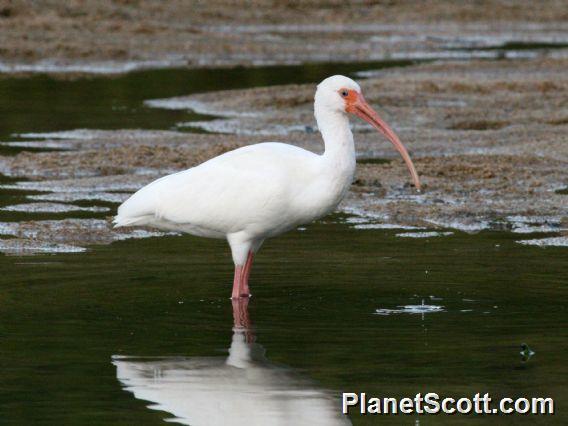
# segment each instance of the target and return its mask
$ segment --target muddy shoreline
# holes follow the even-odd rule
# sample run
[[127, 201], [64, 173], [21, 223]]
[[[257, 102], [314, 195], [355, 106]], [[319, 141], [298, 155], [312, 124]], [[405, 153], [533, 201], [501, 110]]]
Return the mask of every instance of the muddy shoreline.
[[[546, 233], [554, 245], [566, 245], [568, 222], [568, 197], [559, 191], [567, 186], [568, 154], [568, 89], [567, 60], [547, 60], [454, 62], [427, 64], [367, 73], [361, 83], [367, 98], [393, 127], [410, 150], [424, 186], [424, 192], [419, 194], [410, 186], [406, 168], [390, 145], [364, 123], [352, 121], [359, 159], [356, 181], [339, 210], [368, 218], [363, 223], [372, 226], [392, 226], [472, 232], [488, 229], [511, 230], [519, 234]], [[190, 122], [185, 125], [216, 133], [201, 134], [161, 131], [132, 130], [67, 132], [24, 143], [36, 147], [58, 147], [63, 149], [49, 152], [23, 151], [16, 155], [0, 157], [0, 172], [15, 180], [1, 186], [6, 191], [34, 191], [26, 196], [28, 202], [74, 203], [97, 200], [112, 208], [130, 193], [159, 176], [196, 165], [228, 150], [251, 143], [277, 140], [295, 144], [319, 153], [323, 146], [313, 118], [313, 83], [208, 93], [167, 99], [148, 100], [147, 105], [154, 108], [189, 109], [219, 117], [210, 121]], [[76, 226], [61, 234], [61, 244], [88, 242], [77, 235]], [[113, 241], [113, 231], [97, 223], [100, 243]], [[22, 233], [13, 231], [7, 235], [18, 236]]]
[[9, 73], [43, 72], [56, 73], [119, 73], [141, 68], [247, 66], [335, 62], [365, 62], [389, 59], [413, 59], [419, 57], [461, 57], [473, 54], [470, 49], [481, 49], [474, 57], [500, 57], [499, 46], [518, 44], [514, 55], [534, 55], [526, 49], [532, 43], [553, 49], [568, 44], [568, 8], [563, 1], [543, 1], [536, 9], [531, 1], [486, 0], [473, 3], [433, 0], [421, 3], [421, 8], [411, 1], [383, 2], [354, 2], [348, 5], [339, 1], [314, 1], [288, 2], [257, 0], [244, 8], [239, 2], [201, 2], [133, 0], [84, 2], [80, 1], [62, 2], [19, 0], [8, 0], [0, 4], [0, 72]]
[[[533, 2], [486, 0], [473, 3], [429, 0], [420, 9], [412, 1], [355, 3], [307, 1], [301, 2], [255, 1], [253, 7], [243, 8], [236, 2], [155, 2], [143, 0], [92, 2], [63, 2], [12, 0], [0, 4], [0, 78], [25, 78], [38, 71], [59, 78], [77, 80], [97, 74], [109, 75], [145, 68], [194, 68], [365, 61], [421, 60], [414, 65], [358, 73], [365, 95], [408, 146], [425, 188], [420, 195], [410, 185], [406, 169], [390, 145], [364, 123], [352, 120], [359, 160], [356, 179], [340, 210], [357, 216], [353, 227], [413, 230], [405, 237], [432, 238], [459, 231], [472, 232], [489, 229], [507, 230], [524, 235], [522, 244], [568, 245], [568, 174], [568, 8], [563, 1], [545, 1], [536, 9]], [[152, 236], [131, 230], [114, 232], [107, 223], [108, 217], [129, 194], [157, 177], [196, 165], [223, 152], [252, 143], [275, 140], [295, 144], [318, 153], [324, 149], [311, 110], [315, 83], [205, 93], [145, 101], [146, 108], [189, 110], [215, 118], [175, 123], [170, 130], [77, 130], [15, 137], [11, 142], [2, 142], [0, 217], [0, 251], [19, 254], [42, 252], [42, 242], [55, 244], [52, 251], [82, 251], [87, 244], [108, 243], [129, 236]], [[59, 226], [61, 215], [72, 224]]]

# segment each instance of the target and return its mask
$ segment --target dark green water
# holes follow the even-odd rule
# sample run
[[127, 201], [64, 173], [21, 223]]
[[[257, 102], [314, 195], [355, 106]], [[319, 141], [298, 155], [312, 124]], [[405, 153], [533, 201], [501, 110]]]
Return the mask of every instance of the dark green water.
[[[559, 413], [552, 418], [529, 418], [544, 423], [565, 420], [567, 339], [565, 290], [567, 269], [566, 250], [529, 248], [515, 244], [510, 235], [498, 233], [464, 234], [443, 238], [407, 240], [394, 237], [394, 231], [355, 230], [344, 225], [326, 221], [268, 242], [258, 257], [251, 283], [254, 295], [249, 307], [257, 343], [264, 346], [269, 363], [286, 365], [331, 392], [352, 391], [385, 396], [404, 396], [429, 391], [452, 397], [488, 392], [495, 396], [553, 396]], [[0, 416], [5, 424], [160, 424], [169, 414], [145, 408], [146, 403], [121, 389], [110, 356], [224, 357], [231, 341], [232, 313], [229, 299], [232, 269], [227, 248], [220, 242], [189, 237], [172, 237], [122, 242], [94, 248], [87, 254], [2, 258], [0, 329], [3, 379], [0, 385]], [[398, 314], [388, 316], [374, 315], [375, 310], [422, 302], [444, 306], [445, 311], [422, 315]], [[437, 416], [421, 418], [421, 424], [489, 423], [490, 418]], [[412, 424], [416, 416], [381, 418], [352, 416], [353, 424], [393, 423]], [[526, 364], [520, 360], [520, 344], [527, 343], [536, 353]], [[501, 425], [530, 419], [517, 416], [498, 419]]]
[[466, 48], [460, 48], [455, 50], [485, 51], [492, 50], [508, 51], [513, 50], [539, 50], [560, 49], [564, 49], [568, 48], [568, 43], [558, 42], [534, 42], [514, 41], [510, 41], [499, 45], [485, 46], [478, 46]]
[[[568, 339], [566, 296], [568, 256], [565, 248], [541, 248], [518, 245], [519, 235], [491, 232], [424, 239], [398, 238], [392, 230], [355, 230], [337, 216], [267, 242], [258, 256], [251, 281], [254, 296], [248, 305], [255, 350], [264, 349], [266, 358], [244, 373], [257, 387], [241, 389], [250, 401], [277, 390], [292, 398], [303, 399], [307, 388], [338, 412], [339, 392], [363, 392], [376, 396], [403, 397], [432, 391], [451, 398], [489, 392], [492, 397], [554, 397], [556, 416], [510, 416], [349, 416], [353, 424], [457, 424], [567, 423]], [[0, 365], [0, 425], [157, 425], [174, 416], [171, 410], [197, 399], [192, 372], [200, 372], [198, 390], [206, 395], [215, 384], [215, 367], [224, 364], [233, 334], [233, 310], [229, 298], [233, 271], [228, 249], [223, 242], [189, 237], [166, 237], [118, 242], [108, 246], [94, 246], [84, 254], [0, 257]], [[169, 128], [176, 122], [196, 118], [189, 113], [144, 108], [142, 100], [226, 88], [318, 80], [330, 73], [355, 71], [355, 67], [330, 66], [326, 67], [276, 67], [251, 70], [181, 71], [147, 71], [119, 77], [58, 81], [44, 76], [0, 80], [0, 138], [11, 139], [10, 134], [83, 128]], [[168, 410], [150, 410], [151, 398], [125, 390], [111, 361], [116, 355], [134, 357], [139, 375], [138, 389], [162, 387], [161, 402], [165, 409], [169, 386], [179, 390]], [[394, 309], [423, 303], [443, 307], [439, 313], [376, 315], [376, 309]], [[295, 405], [277, 404], [272, 419], [283, 419]], [[527, 343], [536, 354], [523, 363], [519, 351], [521, 344]], [[2, 214], [2, 220], [40, 219], [42, 215]], [[243, 376], [225, 376], [224, 388], [231, 389]], [[153, 363], [157, 359], [175, 366], [158, 370]], [[15, 195], [0, 191], [0, 204]], [[236, 407], [228, 418], [245, 415]]]
[[292, 66], [277, 66], [253, 68], [190, 70], [186, 69], [170, 69], [135, 72], [114, 77], [98, 76], [88, 77], [76, 80], [56, 79], [41, 74], [28, 78], [0, 78], [0, 140], [14, 140], [13, 135], [23, 133], [60, 131], [85, 128], [96, 129], [170, 129], [178, 122], [194, 120], [204, 117], [190, 112], [149, 108], [143, 105], [143, 100], [170, 97], [210, 91], [284, 84], [318, 82], [332, 74], [349, 74], [357, 71], [410, 65], [416, 61], [385, 61], [359, 64], [327, 64]]

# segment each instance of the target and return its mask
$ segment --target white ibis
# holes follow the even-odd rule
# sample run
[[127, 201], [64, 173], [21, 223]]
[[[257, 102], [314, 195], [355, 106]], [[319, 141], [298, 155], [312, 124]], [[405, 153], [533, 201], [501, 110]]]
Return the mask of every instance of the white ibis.
[[254, 256], [266, 238], [275, 236], [321, 217], [333, 211], [344, 197], [353, 180], [356, 162], [354, 143], [347, 114], [353, 114], [368, 122], [389, 139], [406, 163], [416, 188], [420, 189], [419, 178], [407, 151], [393, 131], [366, 102], [357, 83], [346, 76], [335, 75], [324, 80], [317, 86], [314, 105], [315, 117], [325, 145], [325, 152], [320, 155], [292, 145], [272, 142], [249, 145], [223, 154], [192, 168], [160, 178], [139, 190], [120, 206], [114, 220], [115, 226], [147, 226], [205, 237], [227, 239], [235, 266], [232, 298], [250, 297], [248, 281]]

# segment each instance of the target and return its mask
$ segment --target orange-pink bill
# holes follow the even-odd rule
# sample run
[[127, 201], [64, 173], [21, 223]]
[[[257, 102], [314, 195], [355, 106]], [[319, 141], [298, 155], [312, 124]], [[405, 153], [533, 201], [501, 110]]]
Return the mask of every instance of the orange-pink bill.
[[402, 157], [412, 177], [415, 186], [420, 192], [421, 186], [419, 178], [413, 163], [407, 150], [394, 132], [379, 116], [365, 100], [362, 94], [350, 90], [346, 100], [347, 105], [346, 110], [366, 121], [374, 127], [380, 132], [385, 135]]

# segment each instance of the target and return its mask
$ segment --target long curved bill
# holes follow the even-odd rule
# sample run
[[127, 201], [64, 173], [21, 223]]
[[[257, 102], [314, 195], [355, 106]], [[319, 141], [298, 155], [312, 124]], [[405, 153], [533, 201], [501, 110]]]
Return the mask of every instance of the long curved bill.
[[379, 116], [369, 105], [361, 94], [359, 94], [354, 101], [347, 106], [347, 111], [354, 114], [362, 119], [366, 121], [374, 127], [381, 133], [386, 136], [400, 154], [402, 157], [412, 177], [415, 186], [420, 192], [421, 186], [417, 172], [407, 150], [394, 132]]

